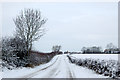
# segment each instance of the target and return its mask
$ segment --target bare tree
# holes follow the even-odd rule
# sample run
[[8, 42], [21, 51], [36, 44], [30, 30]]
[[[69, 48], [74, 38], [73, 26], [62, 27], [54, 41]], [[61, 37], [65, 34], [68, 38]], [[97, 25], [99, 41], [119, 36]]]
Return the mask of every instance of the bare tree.
[[37, 10], [29, 9], [25, 9], [24, 11], [22, 10], [20, 15], [17, 16], [15, 20], [14, 18], [14, 22], [16, 26], [16, 35], [25, 40], [26, 42], [28, 53], [27, 53], [29, 56], [29, 53], [31, 50], [33, 42], [39, 40], [37, 39], [41, 39], [39, 38], [44, 35], [45, 31], [45, 28], [42, 26], [46, 23], [46, 19], [43, 19], [41, 16], [41, 12]]
[[59, 52], [61, 48], [61, 46], [56, 45], [52, 47], [53, 52]]
[[108, 43], [110, 44], [107, 44], [106, 48], [109, 49], [115, 49], [117, 47], [112, 43]]

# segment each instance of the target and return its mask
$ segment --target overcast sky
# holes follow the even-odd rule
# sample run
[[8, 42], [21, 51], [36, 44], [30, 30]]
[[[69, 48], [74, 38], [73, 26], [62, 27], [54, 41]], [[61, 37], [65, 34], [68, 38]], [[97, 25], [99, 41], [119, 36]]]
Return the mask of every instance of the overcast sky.
[[50, 2], [52, 3], [4, 3], [2, 7], [3, 11], [2, 21], [3, 25], [2, 30], [2, 36], [11, 36], [14, 34], [15, 30], [15, 26], [13, 20], [16, 16], [20, 14], [20, 11], [29, 8], [36, 9], [41, 11], [43, 17], [48, 19], [46, 24], [44, 25], [46, 29], [47, 30], [45, 35], [38, 41], [34, 43], [33, 48], [37, 50], [42, 52], [46, 52], [51, 51], [52, 46], [55, 45], [61, 45], [63, 51], [81, 51], [81, 49], [84, 45], [85, 47], [96, 46], [100, 46], [104, 49], [108, 43], [112, 43], [111, 42], [117, 46], [118, 44], [118, 7], [117, 2], [115, 3], [111, 2], [104, 2], [98, 3], [92, 2], [88, 2], [82, 3], [84, 2], [74, 3], [54, 3]]

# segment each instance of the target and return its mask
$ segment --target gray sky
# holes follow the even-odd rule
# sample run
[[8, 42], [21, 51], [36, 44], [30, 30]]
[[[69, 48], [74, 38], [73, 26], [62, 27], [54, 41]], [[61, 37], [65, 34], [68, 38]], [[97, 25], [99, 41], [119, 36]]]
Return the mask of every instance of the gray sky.
[[44, 26], [46, 27], [47, 31], [45, 35], [38, 41], [34, 43], [33, 48], [39, 51], [46, 52], [51, 51], [52, 46], [55, 45], [61, 45], [63, 51], [81, 51], [81, 48], [84, 46], [88, 47], [91, 46], [100, 46], [104, 48], [106, 47], [106, 44], [111, 43], [111, 42], [117, 46], [118, 44], [118, 6], [116, 1], [116, 3], [112, 2], [103, 2], [99, 3], [91, 2], [82, 2], [74, 3], [76, 2], [70, 3], [54, 3], [50, 2], [52, 3], [4, 3], [2, 7], [3, 11], [2, 22], [3, 27], [2, 28], [2, 35], [5, 36], [12, 36], [13, 33], [14, 35], [15, 30], [15, 26], [13, 22], [13, 20], [18, 14], [19, 16], [20, 11], [25, 9], [26, 8], [30, 8], [39, 10], [42, 12], [42, 16], [48, 19], [47, 23]]

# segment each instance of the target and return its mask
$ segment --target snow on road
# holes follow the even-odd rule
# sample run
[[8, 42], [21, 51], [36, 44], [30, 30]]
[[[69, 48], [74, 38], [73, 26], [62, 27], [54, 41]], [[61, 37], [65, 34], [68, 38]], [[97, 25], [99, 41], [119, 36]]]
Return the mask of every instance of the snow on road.
[[9, 70], [4, 71], [3, 77], [6, 78], [16, 78], [14, 77], [19, 78], [107, 78], [107, 77], [100, 75], [97, 74], [93, 71], [83, 67], [78, 66], [74, 64], [70, 63], [66, 55], [64, 54], [62, 55], [58, 55], [53, 58], [49, 63], [42, 65], [39, 66], [32, 69], [30, 68], [31, 69], [26, 68], [28, 69], [25, 68], [17, 70], [7, 71]]

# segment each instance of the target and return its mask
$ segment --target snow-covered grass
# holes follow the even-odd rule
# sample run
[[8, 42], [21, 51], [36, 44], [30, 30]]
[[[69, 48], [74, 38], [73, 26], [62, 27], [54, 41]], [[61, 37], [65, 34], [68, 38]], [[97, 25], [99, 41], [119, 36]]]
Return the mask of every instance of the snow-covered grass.
[[71, 56], [75, 57], [76, 58], [84, 59], [87, 58], [97, 59], [104, 60], [118, 60], [118, 54], [72, 54]]

